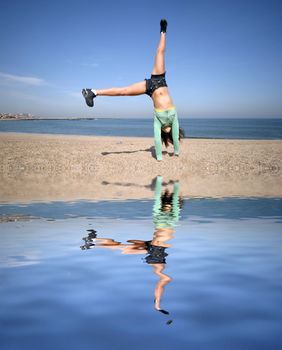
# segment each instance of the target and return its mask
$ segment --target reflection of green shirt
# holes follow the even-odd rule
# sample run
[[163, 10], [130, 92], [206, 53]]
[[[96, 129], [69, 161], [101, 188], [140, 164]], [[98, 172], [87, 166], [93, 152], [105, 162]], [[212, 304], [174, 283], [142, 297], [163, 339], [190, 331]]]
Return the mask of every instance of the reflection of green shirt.
[[173, 228], [176, 224], [179, 219], [180, 212], [179, 203], [179, 183], [175, 181], [174, 186], [172, 200], [172, 207], [171, 211], [167, 212], [162, 211], [161, 191], [162, 189], [162, 177], [158, 176], [156, 181], [155, 190], [155, 200], [153, 208], [153, 213], [154, 223], [156, 228]]

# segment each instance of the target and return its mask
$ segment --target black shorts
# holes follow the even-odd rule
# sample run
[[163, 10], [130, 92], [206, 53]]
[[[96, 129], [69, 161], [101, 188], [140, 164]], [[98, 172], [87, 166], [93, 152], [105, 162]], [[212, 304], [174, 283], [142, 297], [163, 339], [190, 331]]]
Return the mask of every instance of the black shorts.
[[146, 241], [145, 244], [146, 249], [148, 253], [146, 257], [145, 258], [146, 263], [151, 264], [166, 264], [166, 257], [169, 255], [165, 252], [166, 248], [166, 247], [151, 245], [152, 241]]
[[166, 73], [164, 72], [163, 74], [155, 75], [152, 74], [150, 79], [145, 79], [146, 83], [146, 91], [145, 93], [151, 97], [154, 91], [159, 88], [162, 87], [167, 87], [165, 76]]

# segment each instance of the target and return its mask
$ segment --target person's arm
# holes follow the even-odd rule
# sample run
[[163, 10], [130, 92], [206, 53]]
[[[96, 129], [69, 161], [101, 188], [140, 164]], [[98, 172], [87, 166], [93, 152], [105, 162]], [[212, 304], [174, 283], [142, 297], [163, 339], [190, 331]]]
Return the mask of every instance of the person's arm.
[[156, 215], [160, 212], [161, 208], [161, 198], [162, 182], [163, 180], [161, 176], [158, 176], [156, 180], [155, 186], [154, 203], [153, 210], [153, 214]]
[[180, 210], [179, 203], [179, 193], [180, 189], [179, 182], [175, 182], [174, 185], [173, 193], [172, 204], [172, 210], [175, 222], [177, 222], [179, 219]]
[[179, 155], [179, 124], [177, 114], [176, 114], [173, 120], [172, 127], [172, 134], [174, 149], [174, 153], [175, 155]]
[[158, 161], [162, 160], [162, 151], [161, 134], [161, 124], [158, 118], [154, 117], [154, 139], [155, 147], [156, 157]]

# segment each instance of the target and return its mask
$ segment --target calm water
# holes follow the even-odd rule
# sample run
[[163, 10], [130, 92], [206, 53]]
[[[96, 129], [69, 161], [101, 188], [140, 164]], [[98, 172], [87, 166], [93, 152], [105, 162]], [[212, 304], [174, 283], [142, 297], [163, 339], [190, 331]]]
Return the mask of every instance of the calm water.
[[[0, 132], [18, 132], [39, 133], [62, 134], [93, 135], [100, 136], [124, 136], [151, 137], [153, 132], [152, 120], [148, 119], [97, 119], [95, 120], [33, 120], [11, 121], [0, 121]], [[254, 139], [282, 139], [282, 119], [191, 119], [180, 119], [180, 123], [187, 137], [219, 138]]]
[[0, 223], [1, 236], [0, 257], [1, 288], [0, 339], [1, 349], [142, 349], [281, 349], [282, 295], [282, 198], [258, 199], [233, 198], [217, 199], [187, 199], [179, 197], [179, 188], [175, 186], [172, 193], [165, 193], [160, 182], [152, 194], [152, 200], [136, 201], [91, 202], [11, 204], [1, 204], [0, 209], [2, 219], [18, 220]]

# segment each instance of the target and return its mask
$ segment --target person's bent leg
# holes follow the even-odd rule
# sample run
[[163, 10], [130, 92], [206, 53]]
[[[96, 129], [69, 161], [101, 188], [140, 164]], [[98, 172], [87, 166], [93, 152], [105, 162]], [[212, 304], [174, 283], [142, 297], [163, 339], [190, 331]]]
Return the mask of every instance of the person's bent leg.
[[146, 83], [147, 82], [143, 81], [131, 85], [126, 87], [115, 87], [107, 89], [96, 89], [95, 92], [97, 96], [135, 96], [145, 94], [146, 90]]
[[154, 138], [156, 157], [158, 161], [161, 161], [162, 159], [162, 151], [161, 134], [161, 124], [157, 117], [155, 115], [154, 118]]
[[173, 140], [174, 152], [175, 155], [179, 155], [179, 124], [177, 114], [175, 114], [172, 125], [172, 136]]

